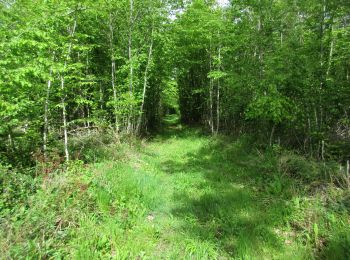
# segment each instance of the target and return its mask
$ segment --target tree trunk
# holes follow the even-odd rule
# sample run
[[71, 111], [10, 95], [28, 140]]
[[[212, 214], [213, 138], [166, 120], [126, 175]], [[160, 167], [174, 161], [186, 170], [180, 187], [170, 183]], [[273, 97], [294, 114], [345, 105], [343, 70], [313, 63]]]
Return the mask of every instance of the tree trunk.
[[45, 163], [47, 160], [47, 140], [48, 130], [48, 126], [49, 102], [51, 86], [52, 80], [51, 82], [52, 71], [52, 67], [50, 70], [49, 78], [50, 77], [47, 83], [46, 97], [45, 101], [44, 112], [44, 122], [43, 141], [43, 151]]
[[323, 107], [322, 103], [323, 101], [322, 97], [324, 85], [325, 85], [324, 80], [325, 80], [324, 69], [324, 46], [323, 41], [325, 28], [326, 8], [326, 0], [323, 0], [323, 4], [322, 19], [320, 25], [320, 56], [321, 76], [320, 84], [319, 97], [319, 114], [320, 112], [319, 121], [319, 131], [322, 129], [323, 125]]
[[9, 147], [11, 151], [11, 152], [15, 152], [16, 150], [16, 149], [13, 139], [12, 135], [12, 131], [9, 127], [8, 133], [8, 137]]
[[[69, 143], [68, 139], [67, 122], [67, 118], [65, 101], [66, 95], [64, 92], [65, 90], [65, 80], [64, 75], [67, 65], [68, 61], [71, 51], [73, 43], [71, 41], [69, 44], [68, 51], [66, 57], [63, 71], [60, 78], [61, 80], [62, 100], [61, 98], [62, 108], [63, 125], [64, 137], [64, 147], [66, 162], [69, 162], [70, 157], [69, 154], [69, 147], [68, 149]], [[75, 19], [74, 23], [72, 28], [70, 32], [69, 31], [70, 37], [73, 37], [75, 33], [77, 23]]]
[[331, 26], [331, 37], [330, 50], [329, 55], [328, 66], [326, 74], [326, 81], [329, 77], [329, 76], [331, 68], [333, 58], [334, 46], [333, 28], [333, 23]]
[[149, 48], [147, 64], [145, 69], [144, 78], [143, 90], [141, 107], [140, 108], [140, 113], [138, 119], [136, 130], [136, 133], [139, 133], [142, 121], [144, 107], [146, 92], [147, 88], [148, 74], [149, 68], [151, 64], [153, 47], [153, 29], [152, 27], [151, 40], [150, 46]]
[[[220, 126], [220, 79], [219, 77], [217, 84], [217, 88], [216, 107], [217, 108], [216, 115], [216, 134], [218, 134]], [[218, 53], [219, 59], [219, 63], [218, 68], [221, 72], [221, 47], [219, 47]]]
[[87, 108], [87, 122], [88, 132], [90, 135], [90, 130], [91, 126], [90, 121], [90, 109], [88, 105]]
[[[61, 100], [62, 106], [62, 114], [63, 122], [64, 140], [64, 147], [66, 162], [69, 162], [69, 157], [68, 140], [67, 123], [66, 109], [65, 100], [65, 95], [66, 94], [61, 94], [63, 95]], [[61, 76], [61, 87], [62, 93], [64, 92], [65, 87], [65, 83], [64, 76]]]
[[216, 133], [214, 134], [218, 134], [220, 126], [220, 79], [218, 79], [217, 91], [216, 104], [217, 102], [216, 121]]
[[283, 43], [283, 33], [281, 29], [280, 36], [280, 46], [282, 49]]
[[273, 142], [273, 138], [275, 130], [276, 125], [274, 123], [273, 126], [271, 130], [269, 142], [269, 146], [271, 147]]
[[104, 97], [102, 85], [101, 81], [99, 85], [99, 89], [100, 101], [99, 99], [100, 103], [100, 109], [103, 110], [104, 102]]
[[[210, 78], [209, 95], [210, 116], [209, 123], [211, 129], [211, 133], [214, 134], [214, 127], [213, 110], [213, 80], [211, 76]], [[210, 53], [210, 73], [212, 70], [212, 57]]]
[[110, 41], [111, 61], [111, 81], [113, 93], [114, 108], [115, 124], [115, 128], [118, 133], [119, 131], [119, 124], [117, 106], [117, 90], [115, 84], [115, 73], [116, 69], [115, 68], [114, 49], [114, 32], [113, 27], [112, 14], [110, 14], [109, 22], [110, 36]]
[[[133, 0], [129, 0], [130, 8], [129, 28], [128, 45], [129, 67], [130, 65], [129, 72], [129, 90], [130, 98], [132, 98], [133, 94], [133, 64], [132, 45], [132, 40], [133, 20], [133, 8], [134, 8], [133, 4]], [[130, 106], [127, 125], [127, 133], [131, 133], [133, 128], [132, 123], [133, 106], [131, 103]]]
[[[257, 47], [258, 51], [258, 55], [259, 69], [259, 79], [262, 80], [263, 76], [263, 57], [264, 53], [263, 52], [262, 46], [260, 43]], [[259, 16], [258, 23], [258, 32], [259, 38], [262, 38], [263, 33], [262, 32], [263, 26], [262, 22], [262, 18], [260, 14]]]
[[118, 133], [119, 131], [119, 122], [118, 118], [117, 103], [117, 92], [115, 84], [115, 62], [113, 58], [112, 59], [111, 79], [112, 83], [113, 94], [114, 108], [115, 124], [115, 128]]

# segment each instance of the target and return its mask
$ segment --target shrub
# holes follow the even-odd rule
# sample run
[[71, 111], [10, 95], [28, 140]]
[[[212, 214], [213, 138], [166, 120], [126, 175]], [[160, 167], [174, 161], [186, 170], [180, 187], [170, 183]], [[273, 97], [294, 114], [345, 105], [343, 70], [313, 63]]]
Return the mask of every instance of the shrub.
[[310, 160], [308, 160], [304, 157], [293, 154], [285, 154], [280, 157], [279, 164], [279, 168], [281, 172], [281, 173], [285, 174], [290, 177], [293, 178], [308, 182], [314, 181], [319, 179], [322, 178], [319, 164]]
[[29, 175], [23, 174], [19, 172], [13, 170], [9, 170], [7, 167], [0, 165], [0, 217], [3, 217], [13, 211], [13, 209], [27, 202], [28, 197], [35, 192], [36, 188], [36, 183], [34, 179]]

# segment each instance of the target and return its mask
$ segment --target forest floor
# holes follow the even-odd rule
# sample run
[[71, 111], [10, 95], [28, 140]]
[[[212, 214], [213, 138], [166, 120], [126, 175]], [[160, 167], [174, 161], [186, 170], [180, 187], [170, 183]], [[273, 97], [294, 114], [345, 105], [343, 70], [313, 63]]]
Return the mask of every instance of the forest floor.
[[[305, 253], [303, 248], [299, 248], [283, 223], [285, 201], [262, 192], [255, 175], [256, 162], [241, 150], [241, 143], [236, 143], [233, 147], [201, 135], [193, 129], [182, 130], [174, 128], [172, 130], [148, 143], [138, 159], [132, 163], [134, 168], [145, 178], [155, 178], [157, 183], [153, 188], [155, 203], [154, 208], [147, 213], [147, 217], [140, 224], [145, 229], [154, 230], [145, 237], [135, 235], [130, 242], [141, 244], [153, 241], [153, 246], [143, 251], [160, 257], [202, 259], [228, 258], [233, 257], [245, 259], [279, 258], [283, 259], [296, 257], [303, 258]], [[235, 158], [227, 158], [228, 153]]]
[[7, 235], [2, 237], [0, 245], [11, 257], [29, 256], [47, 258], [68, 256], [78, 259], [112, 258], [119, 259], [229, 259], [304, 259], [313, 258], [323, 247], [322, 228], [325, 209], [319, 199], [310, 198], [297, 192], [293, 183], [266, 176], [271, 175], [271, 161], [258, 151], [248, 147], [244, 138], [234, 141], [224, 137], [213, 138], [202, 134], [199, 130], [172, 125], [161, 134], [139, 145], [137, 151], [129, 150], [123, 160], [101, 162], [88, 167], [71, 167], [67, 174], [60, 175], [49, 181], [44, 181], [41, 189], [30, 199], [29, 208], [25, 213], [19, 213], [17, 220], [9, 224]]
[[298, 243], [291, 227], [286, 226], [285, 219], [289, 217], [289, 201], [284, 200], [279, 194], [271, 195], [258, 173], [256, 154], [249, 155], [244, 149], [245, 143], [236, 142], [231, 146], [222, 139], [215, 139], [202, 135], [199, 130], [176, 127], [171, 127], [164, 133], [146, 144], [139, 155], [129, 162], [138, 176], [140, 189], [151, 190], [151, 194], [147, 192], [146, 197], [151, 196], [152, 204], [142, 220], [133, 227], [125, 238], [126, 248], [122, 251], [127, 252], [136, 245], [134, 257], [140, 252], [151, 258], [192, 259], [224, 259], [228, 258], [251, 259], [304, 259], [311, 255], [308, 247]]

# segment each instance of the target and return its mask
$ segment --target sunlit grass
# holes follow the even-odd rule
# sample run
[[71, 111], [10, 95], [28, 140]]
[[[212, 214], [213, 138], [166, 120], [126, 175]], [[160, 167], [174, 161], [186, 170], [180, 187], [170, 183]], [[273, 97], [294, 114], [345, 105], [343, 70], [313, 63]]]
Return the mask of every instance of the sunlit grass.
[[[78, 259], [133, 259], [137, 258], [154, 259], [228, 259], [307, 259], [321, 257], [338, 259], [347, 257], [349, 241], [349, 216], [344, 208], [331, 209], [322, 192], [310, 195], [295, 179], [279, 174], [274, 155], [262, 154], [252, 147], [246, 139], [233, 140], [226, 137], [210, 138], [195, 129], [173, 127], [167, 129], [165, 133], [154, 138], [149, 143], [129, 149], [123, 160], [99, 163], [87, 168], [79, 164], [68, 168], [67, 172], [58, 174], [43, 182], [42, 188], [30, 198], [29, 207], [19, 210], [14, 218], [2, 222], [1, 246], [7, 258], [59, 258], [66, 257]], [[328, 188], [336, 194], [341, 191], [334, 188]]]

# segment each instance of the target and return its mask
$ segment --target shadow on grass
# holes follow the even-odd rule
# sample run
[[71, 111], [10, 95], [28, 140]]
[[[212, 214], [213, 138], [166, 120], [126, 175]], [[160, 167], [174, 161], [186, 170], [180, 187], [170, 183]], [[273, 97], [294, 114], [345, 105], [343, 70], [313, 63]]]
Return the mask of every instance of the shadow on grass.
[[207, 135], [200, 126], [194, 126], [188, 127], [190, 126], [182, 125], [180, 122], [180, 116], [175, 114], [171, 114], [173, 115], [168, 115], [164, 117], [162, 121], [162, 125], [158, 132], [154, 133], [154, 134], [150, 139], [158, 141], [163, 141], [167, 140], [171, 138], [198, 138], [199, 136], [203, 136]]
[[172, 138], [179, 138], [184, 139], [197, 138], [201, 136], [207, 136], [207, 134], [200, 128], [189, 127], [180, 125], [171, 125], [163, 128], [160, 133], [157, 134], [151, 137], [150, 139], [154, 141], [164, 141], [168, 140]]
[[[275, 251], [281, 251], [285, 244], [287, 239], [282, 239], [278, 234], [279, 228], [290, 214], [292, 209], [287, 205], [288, 199], [280, 194], [272, 194], [266, 189], [266, 185], [272, 180], [269, 176], [273, 170], [269, 165], [259, 165], [261, 159], [257, 159], [257, 155], [246, 142], [230, 141], [223, 139], [218, 139], [212, 141], [195, 152], [187, 153], [183, 161], [169, 160], [163, 163], [162, 168], [176, 178], [191, 178], [185, 182], [191, 182], [190, 187], [185, 186], [174, 194], [174, 198], [178, 206], [171, 212], [182, 221], [182, 232], [191, 237], [214, 244], [221, 254], [228, 256], [243, 257], [259, 256], [268, 249], [271, 254]], [[183, 132], [184, 137], [189, 133]], [[194, 180], [199, 180], [196, 184]]]

